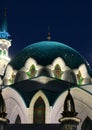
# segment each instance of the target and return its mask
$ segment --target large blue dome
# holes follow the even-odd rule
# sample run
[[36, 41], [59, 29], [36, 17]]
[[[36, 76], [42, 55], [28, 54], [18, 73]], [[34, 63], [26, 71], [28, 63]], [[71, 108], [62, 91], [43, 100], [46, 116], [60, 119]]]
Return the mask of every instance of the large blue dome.
[[85, 64], [87, 67], [89, 72], [89, 66], [87, 64], [86, 60], [75, 50], [68, 46], [64, 44], [59, 42], [49, 41], [41, 41], [43, 42], [38, 42], [30, 45], [25, 48], [18, 53], [12, 60], [10, 63], [10, 66], [11, 64], [13, 68], [18, 70], [23, 67], [27, 59], [31, 57], [35, 59], [39, 65], [41, 65], [45, 66], [49, 65], [53, 62], [55, 58], [60, 57], [65, 61], [66, 65], [70, 67], [72, 69], [79, 67], [81, 64]]

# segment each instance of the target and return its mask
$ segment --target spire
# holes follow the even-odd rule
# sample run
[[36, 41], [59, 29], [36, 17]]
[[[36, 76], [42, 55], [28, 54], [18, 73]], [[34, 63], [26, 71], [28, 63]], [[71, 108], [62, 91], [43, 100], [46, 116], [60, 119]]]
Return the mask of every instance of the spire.
[[68, 89], [68, 93], [65, 99], [64, 104], [64, 110], [62, 114], [63, 117], [60, 118], [59, 121], [62, 125], [62, 130], [77, 130], [77, 125], [79, 124], [81, 120], [77, 117], [75, 116], [78, 114], [75, 110], [75, 106], [73, 98], [70, 92], [70, 89]]
[[2, 24], [0, 30], [0, 39], [8, 39], [9, 35], [10, 36], [8, 32], [7, 23], [7, 14], [6, 7], [3, 14], [3, 19]]
[[6, 7], [3, 14], [3, 20], [1, 28], [1, 31], [7, 32], [7, 14]]
[[62, 112], [63, 117], [74, 117], [78, 114], [75, 110], [75, 106], [73, 98], [70, 92], [70, 88], [68, 91], [68, 93], [65, 99], [64, 104], [64, 109], [63, 114]]
[[48, 34], [47, 39], [48, 41], [52, 39], [51, 38], [50, 27], [48, 25]]
[[78, 114], [75, 110], [75, 106], [73, 98], [70, 92], [70, 89], [68, 89], [68, 93], [65, 99], [64, 104], [64, 110], [62, 114], [63, 118], [62, 116], [59, 120], [60, 123], [62, 123], [62, 130], [77, 130], [77, 126], [80, 122], [81, 120], [77, 117], [75, 116]]

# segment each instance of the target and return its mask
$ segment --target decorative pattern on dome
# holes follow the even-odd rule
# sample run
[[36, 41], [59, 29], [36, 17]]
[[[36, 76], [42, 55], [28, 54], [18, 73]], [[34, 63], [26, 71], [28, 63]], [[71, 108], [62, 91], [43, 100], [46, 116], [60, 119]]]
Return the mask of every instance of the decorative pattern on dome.
[[80, 70], [77, 75], [78, 82], [79, 86], [80, 84], [81, 86], [84, 79], [81, 74]]
[[56, 78], [61, 79], [63, 72], [61, 69], [60, 65], [58, 64], [56, 64], [56, 65], [53, 72], [54, 72], [55, 79]]
[[[16, 71], [17, 73], [15, 76], [15, 81], [12, 75], [12, 73], [6, 74], [5, 73], [5, 77], [7, 85], [14, 82], [18, 82], [32, 78], [42, 76], [46, 76], [48, 77], [60, 79], [68, 82], [73, 83], [80, 85], [88, 84], [91, 83], [91, 77], [89, 73], [90, 72], [91, 74], [91, 71], [89, 67], [83, 57], [73, 49], [61, 43], [57, 42], [48, 41], [44, 41], [42, 42], [36, 43], [29, 46], [25, 48], [17, 54], [13, 60], [11, 61], [9, 65], [11, 66], [12, 70], [15, 74]], [[6, 72], [10, 72], [10, 70]]]
[[[36, 61], [34, 60], [36, 59], [34, 59], [30, 57], [30, 58], [26, 59], [28, 60], [26, 61], [24, 66], [19, 70], [15, 70], [11, 67], [13, 66], [8, 65], [8, 67], [7, 67], [4, 79], [4, 84], [7, 85], [14, 84], [12, 83], [18, 82], [32, 78], [42, 76], [46, 76], [48, 77], [60, 79], [68, 82], [73, 83], [80, 85], [87, 84], [91, 83], [91, 78], [88, 73], [85, 64], [80, 65], [79, 68], [73, 69], [72, 69], [67, 66], [62, 58], [58, 57], [55, 59], [54, 60], [51, 65], [47, 66], [42, 66], [38, 65]], [[41, 70], [46, 70], [44, 71]], [[47, 72], [49, 73], [46, 73]]]
[[[75, 50], [68, 46], [64, 44], [59, 42], [47, 41], [43, 41], [41, 42], [35, 43], [28, 46], [21, 51], [14, 57], [10, 63], [13, 67], [15, 69], [21, 69], [24, 65], [27, 59], [31, 57], [31, 58], [35, 59], [38, 64], [44, 66], [50, 65], [57, 57], [61, 57], [63, 59], [67, 66], [68, 66], [72, 69], [80, 67], [78, 66], [84, 63], [87, 65], [86, 60]], [[21, 58], [21, 63], [20, 61]]]
[[36, 77], [35, 76], [37, 71], [35, 67], [36, 66], [32, 64], [28, 72], [26, 72], [27, 76], [30, 78]]

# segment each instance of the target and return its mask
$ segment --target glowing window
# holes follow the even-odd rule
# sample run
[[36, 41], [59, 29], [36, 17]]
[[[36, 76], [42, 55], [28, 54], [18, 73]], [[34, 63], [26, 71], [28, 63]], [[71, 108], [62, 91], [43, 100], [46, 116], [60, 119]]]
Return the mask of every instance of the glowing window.
[[61, 71], [61, 68], [59, 64], [56, 64], [55, 68], [54, 69], [54, 76], [57, 78], [61, 79], [61, 77], [63, 73], [63, 71]]
[[2, 49], [0, 47], [0, 55], [2, 55]]
[[36, 73], [36, 70], [35, 65], [31, 65], [31, 66], [28, 72], [27, 73], [28, 77], [31, 78], [35, 77]]
[[45, 122], [45, 104], [42, 98], [40, 96], [35, 103], [34, 106], [34, 112], [33, 119], [33, 123], [40, 124], [44, 124]]
[[7, 55], [7, 51], [5, 49], [3, 52], [4, 57], [5, 56]]
[[78, 83], [80, 85], [81, 85], [84, 79], [82, 76], [80, 70], [77, 75]]

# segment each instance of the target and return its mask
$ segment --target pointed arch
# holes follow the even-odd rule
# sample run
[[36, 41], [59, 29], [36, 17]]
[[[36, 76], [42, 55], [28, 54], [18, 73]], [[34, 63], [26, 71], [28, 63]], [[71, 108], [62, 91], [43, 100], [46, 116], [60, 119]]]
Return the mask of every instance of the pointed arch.
[[19, 115], [21, 119], [21, 123], [28, 123], [28, 115], [25, 102], [24, 101], [19, 93], [15, 90], [12, 88], [8, 87], [4, 89], [3, 88], [2, 94], [6, 104], [7, 116], [8, 120], [9, 118], [10, 123], [13, 123], [14, 124], [17, 117], [17, 115]]
[[40, 124], [44, 124], [45, 122], [45, 115], [46, 117], [45, 112], [45, 105], [44, 101], [40, 95], [34, 105], [34, 110], [33, 119], [33, 123]]
[[19, 115], [17, 115], [15, 122], [15, 124], [21, 124], [21, 119]]
[[[37, 108], [37, 105], [40, 101], [42, 105], [41, 111], [42, 110], [44, 111], [42, 112], [44, 115], [44, 123], [49, 123], [50, 121], [50, 107], [49, 102], [45, 94], [40, 90], [34, 95], [34, 96], [31, 101], [30, 103], [29, 110], [29, 117], [30, 123], [34, 123], [34, 120], [35, 112]], [[38, 107], [40, 107], [39, 104]]]
[[92, 120], [87, 116], [84, 121], [82, 125], [82, 130], [92, 130]]

